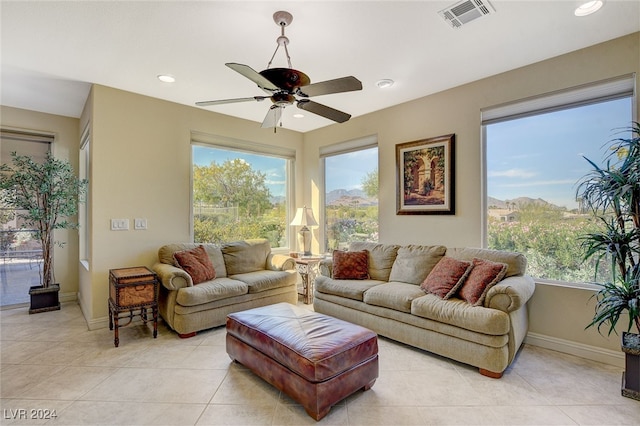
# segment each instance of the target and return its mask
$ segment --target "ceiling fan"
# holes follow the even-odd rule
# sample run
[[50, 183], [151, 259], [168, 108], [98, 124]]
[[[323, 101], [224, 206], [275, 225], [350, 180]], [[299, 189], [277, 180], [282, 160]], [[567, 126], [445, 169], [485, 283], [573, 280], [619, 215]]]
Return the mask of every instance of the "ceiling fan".
[[[285, 35], [285, 27], [289, 25], [293, 18], [289, 12], [279, 11], [273, 14], [274, 22], [281, 27], [281, 35], [277, 39], [277, 47], [265, 70], [258, 72], [246, 65], [237, 63], [226, 63], [225, 65], [257, 84], [259, 88], [266, 92], [268, 96], [263, 96], [195, 102], [199, 106], [207, 106], [231, 103], [271, 100], [273, 104], [268, 111], [262, 123], [263, 128], [276, 127], [280, 121], [283, 109], [295, 103], [298, 108], [321, 116], [339, 123], [347, 122], [352, 116], [349, 114], [308, 99], [311, 97], [329, 94], [362, 90], [362, 84], [358, 79], [352, 76], [344, 77], [311, 84], [310, 78], [303, 72], [293, 69], [287, 47], [289, 40]], [[283, 45], [289, 68], [270, 68], [277, 51]]]

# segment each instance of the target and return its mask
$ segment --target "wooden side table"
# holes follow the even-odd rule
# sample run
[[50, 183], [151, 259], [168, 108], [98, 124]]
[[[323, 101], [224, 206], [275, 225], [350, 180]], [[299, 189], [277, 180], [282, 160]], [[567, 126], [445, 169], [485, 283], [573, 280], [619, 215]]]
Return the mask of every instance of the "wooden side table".
[[304, 257], [300, 258], [296, 258], [296, 268], [301, 277], [303, 286], [302, 293], [298, 293], [303, 296], [303, 300], [305, 304], [309, 304], [313, 303], [313, 299], [314, 283], [317, 272], [318, 265], [323, 258], [321, 257]]
[[[114, 331], [114, 344], [117, 348], [119, 344], [118, 328], [131, 324], [134, 317], [139, 316], [145, 324], [148, 319], [148, 311], [151, 310], [153, 321], [153, 338], [157, 337], [158, 306], [157, 302], [159, 285], [158, 277], [154, 272], [144, 266], [114, 269], [109, 270], [109, 299], [108, 303], [109, 313], [109, 329]], [[119, 319], [129, 319], [126, 323], [120, 324]], [[121, 316], [122, 312], [127, 315]]]

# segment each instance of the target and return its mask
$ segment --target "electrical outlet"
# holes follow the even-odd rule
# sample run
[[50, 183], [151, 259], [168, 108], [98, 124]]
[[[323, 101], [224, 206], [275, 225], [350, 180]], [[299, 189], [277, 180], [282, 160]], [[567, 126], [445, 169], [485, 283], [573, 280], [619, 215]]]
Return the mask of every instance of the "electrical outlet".
[[124, 231], [129, 230], [129, 220], [127, 219], [111, 219], [111, 230], [114, 231]]
[[145, 218], [135, 218], [134, 221], [134, 229], [137, 230], [146, 230], [147, 228], [147, 219]]

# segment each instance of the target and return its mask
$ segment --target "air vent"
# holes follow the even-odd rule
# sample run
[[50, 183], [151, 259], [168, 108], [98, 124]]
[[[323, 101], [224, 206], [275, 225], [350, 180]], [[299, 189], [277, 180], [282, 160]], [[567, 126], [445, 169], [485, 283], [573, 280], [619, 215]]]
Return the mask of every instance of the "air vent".
[[476, 19], [490, 14], [495, 13], [495, 9], [485, 0], [464, 0], [438, 12], [439, 15], [453, 28], [459, 28], [468, 23]]

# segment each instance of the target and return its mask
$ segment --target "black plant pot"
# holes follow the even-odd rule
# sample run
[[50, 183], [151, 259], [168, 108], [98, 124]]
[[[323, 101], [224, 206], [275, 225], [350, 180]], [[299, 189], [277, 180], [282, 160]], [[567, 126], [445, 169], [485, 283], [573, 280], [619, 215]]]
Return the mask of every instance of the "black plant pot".
[[622, 395], [629, 398], [640, 400], [640, 334], [623, 332], [622, 337], [622, 350], [625, 354], [625, 371], [622, 378]]
[[29, 291], [31, 304], [30, 305], [29, 314], [39, 313], [56, 310], [60, 310], [59, 293], [60, 288], [59, 284], [54, 284], [44, 289], [42, 286], [31, 286]]

